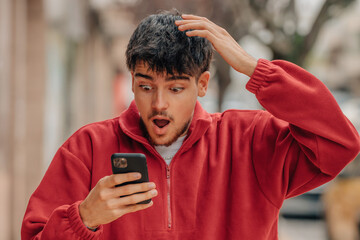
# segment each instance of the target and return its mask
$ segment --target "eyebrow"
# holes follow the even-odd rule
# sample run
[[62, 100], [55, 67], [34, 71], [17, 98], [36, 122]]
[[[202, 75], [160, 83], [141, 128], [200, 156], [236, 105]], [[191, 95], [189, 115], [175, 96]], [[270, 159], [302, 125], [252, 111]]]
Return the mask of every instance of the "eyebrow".
[[187, 76], [181, 75], [173, 75], [171, 76], [166, 78], [166, 81], [177, 80], [189, 80], [191, 79]]
[[[190, 77], [182, 75], [172, 75], [170, 76], [165, 79], [166, 81], [181, 80], [186, 80], [190, 81]], [[140, 73], [135, 73], [135, 77], [139, 77], [147, 79], [153, 81], [153, 77], [152, 76]]]
[[144, 78], [149, 80], [153, 80], [153, 78], [151, 76], [139, 73], [135, 73], [135, 77], [139, 77]]

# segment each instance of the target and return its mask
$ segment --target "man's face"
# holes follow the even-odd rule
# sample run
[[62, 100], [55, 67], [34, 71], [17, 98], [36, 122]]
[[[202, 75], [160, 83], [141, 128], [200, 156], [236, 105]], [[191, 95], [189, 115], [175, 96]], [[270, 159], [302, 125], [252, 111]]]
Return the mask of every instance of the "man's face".
[[209, 78], [210, 76], [209, 72], [202, 73], [198, 80], [193, 76], [182, 74], [180, 75], [175, 73], [171, 75], [151, 71], [146, 64], [138, 63], [132, 73], [132, 90], [134, 93], [135, 101], [141, 117], [149, 136], [149, 140], [155, 145], [164, 145], [169, 146], [181, 136], [185, 135], [191, 122], [197, 98], [197, 96], [204, 96], [206, 92]]

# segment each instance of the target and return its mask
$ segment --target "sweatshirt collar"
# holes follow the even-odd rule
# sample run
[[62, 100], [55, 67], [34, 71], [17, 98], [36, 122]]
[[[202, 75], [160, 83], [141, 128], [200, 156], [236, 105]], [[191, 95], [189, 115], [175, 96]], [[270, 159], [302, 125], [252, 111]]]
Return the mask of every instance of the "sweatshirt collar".
[[[128, 109], [126, 110], [120, 115], [119, 120], [120, 127], [124, 133], [133, 139], [143, 144], [150, 145], [150, 144], [146, 137], [145, 132], [140, 123], [140, 115], [135, 102], [133, 99]], [[209, 113], [204, 110], [199, 102], [197, 100], [195, 107], [193, 118], [188, 131], [187, 136], [184, 142], [184, 148], [188, 149], [206, 132], [210, 125], [212, 119]]]

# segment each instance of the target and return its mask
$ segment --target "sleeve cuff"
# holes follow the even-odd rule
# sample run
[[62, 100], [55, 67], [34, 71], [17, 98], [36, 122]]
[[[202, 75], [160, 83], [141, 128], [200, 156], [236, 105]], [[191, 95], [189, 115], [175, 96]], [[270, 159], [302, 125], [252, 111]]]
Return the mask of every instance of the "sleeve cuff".
[[273, 71], [271, 68], [271, 64], [272, 65], [270, 61], [265, 59], [259, 59], [256, 67], [254, 72], [246, 85], [246, 89], [256, 95], [261, 88], [266, 83], [269, 76]]
[[82, 201], [78, 201], [73, 204], [69, 207], [67, 212], [68, 214], [69, 222], [74, 232], [82, 239], [100, 239], [101, 233], [102, 235], [103, 227], [99, 226], [96, 231], [92, 231], [85, 226], [80, 216], [79, 209], [79, 205]]

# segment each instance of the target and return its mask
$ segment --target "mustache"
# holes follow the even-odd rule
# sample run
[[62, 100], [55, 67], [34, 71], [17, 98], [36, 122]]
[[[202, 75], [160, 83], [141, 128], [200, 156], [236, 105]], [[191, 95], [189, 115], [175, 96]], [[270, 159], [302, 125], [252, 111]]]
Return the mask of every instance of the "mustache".
[[174, 120], [172, 115], [169, 114], [165, 111], [152, 111], [148, 116], [148, 118], [149, 120], [154, 117], [157, 116], [162, 116], [168, 118], [173, 121]]

